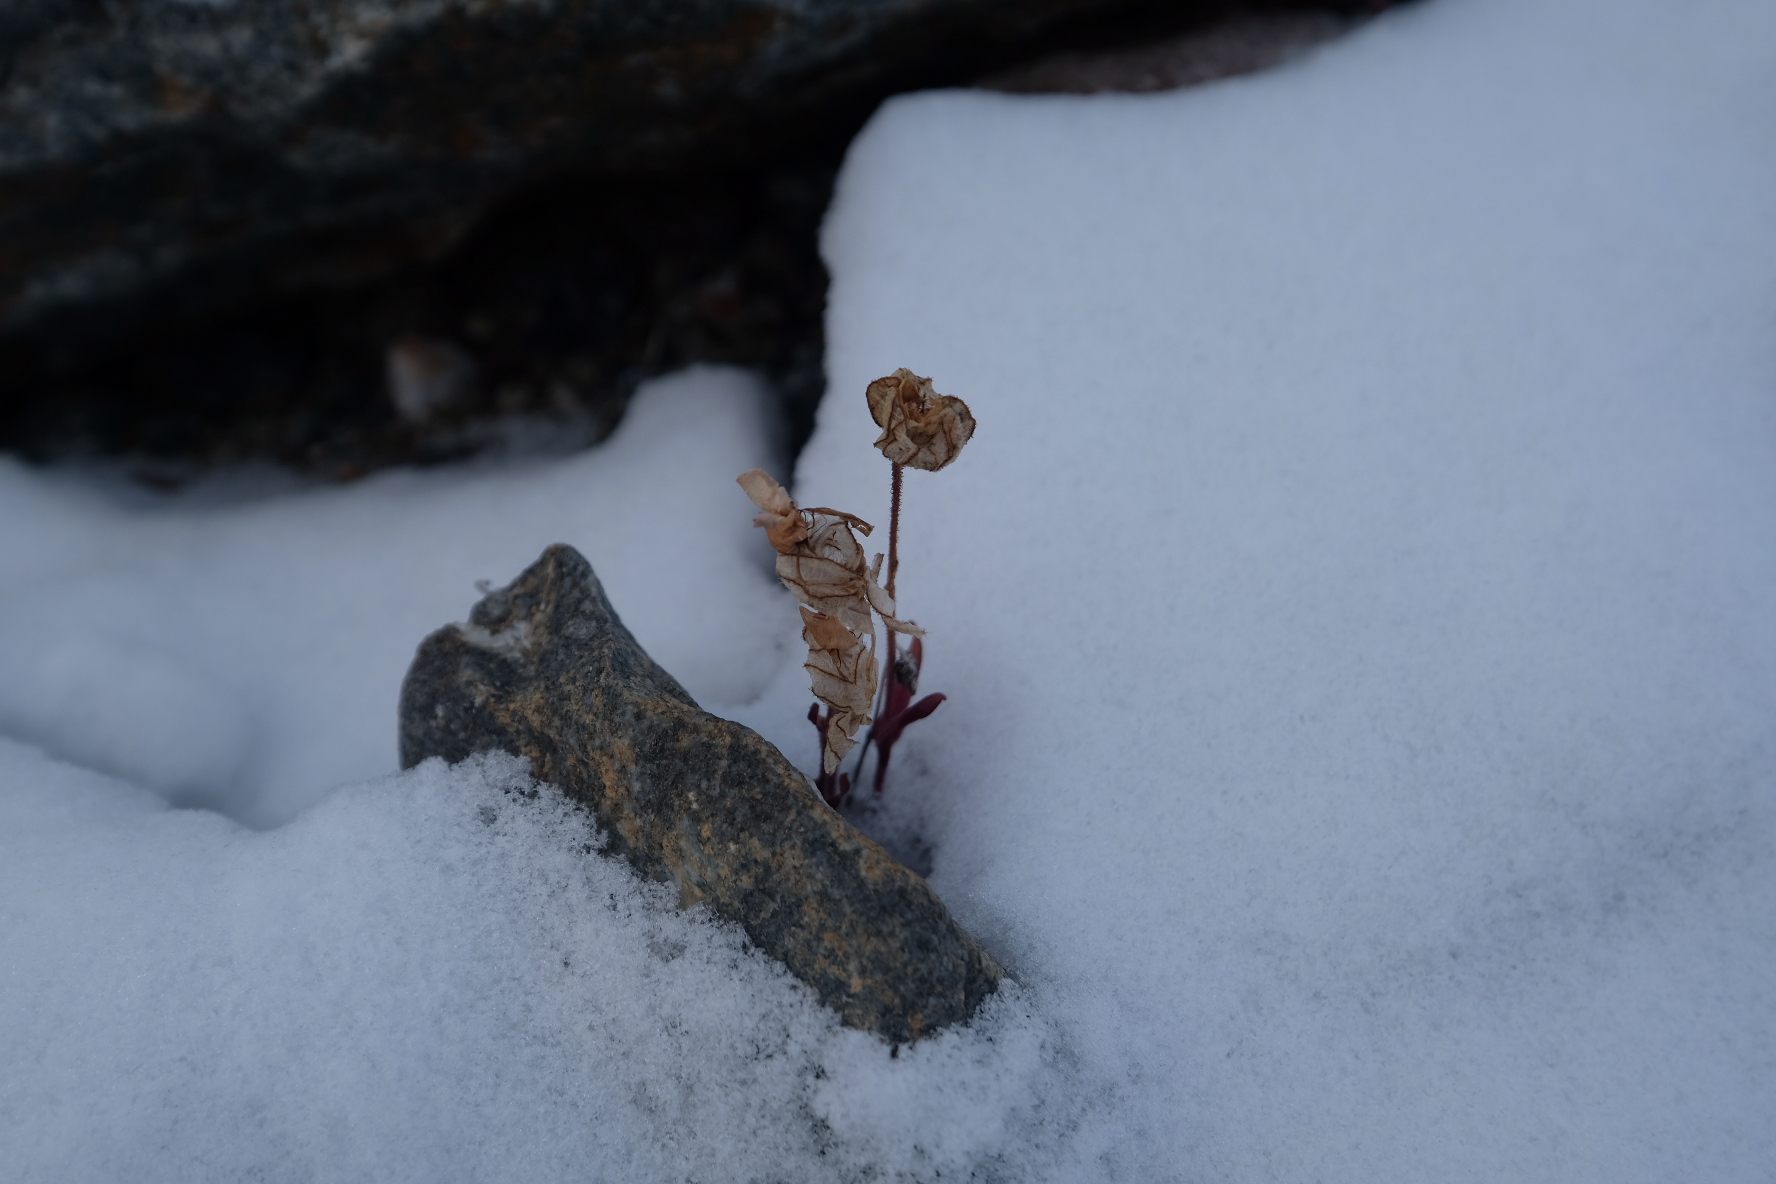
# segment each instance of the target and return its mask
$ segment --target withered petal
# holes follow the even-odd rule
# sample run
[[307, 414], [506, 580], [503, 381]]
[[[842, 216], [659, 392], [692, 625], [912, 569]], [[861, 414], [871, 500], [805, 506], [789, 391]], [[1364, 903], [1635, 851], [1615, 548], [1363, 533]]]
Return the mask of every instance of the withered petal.
[[914, 623], [898, 619], [894, 614], [898, 611], [895, 601], [877, 581], [873, 571], [866, 581], [865, 590], [869, 602], [890, 629], [906, 635], [920, 637], [926, 633]]
[[735, 478], [751, 500], [763, 510], [776, 514], [786, 514], [795, 512], [795, 505], [787, 490], [762, 469], [753, 469]]
[[855, 515], [828, 507], [809, 507], [805, 512], [816, 516], [817, 524], [821, 515], [840, 520], [868, 537], [873, 531], [873, 527], [870, 523]]
[[[755, 525], [763, 525], [767, 527], [767, 537], [775, 550], [782, 554], [792, 554], [796, 546], [808, 537], [809, 530], [803, 514], [798, 513], [776, 517], [775, 522], [766, 523], [755, 520]], [[767, 514], [761, 513], [760, 518], [766, 518]]]
[[803, 607], [800, 611], [804, 622], [804, 634], [812, 648], [840, 653], [845, 653], [862, 644], [862, 639], [842, 622], [838, 618]]
[[873, 381], [865, 391], [873, 419], [883, 430], [875, 445], [893, 463], [936, 472], [953, 461], [974, 433], [975, 421], [969, 408], [961, 399], [936, 393], [930, 380], [901, 367], [895, 374]]

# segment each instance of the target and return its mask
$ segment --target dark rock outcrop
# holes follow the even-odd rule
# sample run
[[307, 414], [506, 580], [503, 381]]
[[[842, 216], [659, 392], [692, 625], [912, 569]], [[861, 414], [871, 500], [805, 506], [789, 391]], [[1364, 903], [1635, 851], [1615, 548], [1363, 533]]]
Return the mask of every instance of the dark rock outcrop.
[[1352, 25], [1355, 18], [1324, 9], [1246, 15], [1176, 37], [1164, 38], [1129, 47], [1058, 53], [980, 80], [980, 87], [1014, 93], [1146, 93], [1177, 89], [1262, 70], [1291, 59], [1340, 34]]
[[587, 560], [567, 546], [553, 546], [510, 586], [490, 593], [474, 607], [468, 624], [445, 627], [422, 642], [403, 687], [400, 713], [402, 766], [436, 756], [455, 761], [484, 750], [504, 750], [529, 758], [534, 774], [590, 808], [607, 834], [608, 851], [624, 856], [644, 877], [675, 883], [685, 906], [704, 901], [719, 915], [740, 924], [759, 948], [784, 963], [848, 1024], [902, 1043], [966, 1019], [1000, 981], [1003, 972], [925, 883], [824, 804], [810, 783], [777, 749], [743, 726], [709, 715], [642, 650], [616, 616]]
[[250, 268], [258, 285], [346, 284], [448, 246], [489, 200], [523, 179], [569, 163], [633, 173], [715, 155], [741, 162], [776, 126], [831, 111], [942, 69], [946, 58], [980, 56], [1084, 12], [1129, 7], [1128, 0], [701, 0], [671, 5], [612, 0], [263, 0], [247, 3], [33, 0], [0, 15], [0, 272], [0, 329], [13, 330], [66, 305], [135, 291], [190, 268], [227, 263]]
[[[1174, 32], [1241, 11], [1284, 8], [1303, 0], [804, 0], [251, 0], [14, 0], [0, 6], [0, 447], [47, 455], [82, 446], [200, 463], [259, 456], [343, 475], [383, 464], [442, 458], [488, 443], [487, 422], [528, 413], [595, 439], [640, 377], [695, 360], [758, 366], [784, 386], [793, 433], [808, 426], [819, 389], [823, 283], [814, 237], [831, 179], [848, 138], [888, 93], [964, 81], [1052, 49]], [[417, 337], [473, 358], [477, 379], [439, 424], [397, 415], [383, 381], [390, 344]], [[1334, 8], [1372, 7], [1368, 0], [1322, 0]]]

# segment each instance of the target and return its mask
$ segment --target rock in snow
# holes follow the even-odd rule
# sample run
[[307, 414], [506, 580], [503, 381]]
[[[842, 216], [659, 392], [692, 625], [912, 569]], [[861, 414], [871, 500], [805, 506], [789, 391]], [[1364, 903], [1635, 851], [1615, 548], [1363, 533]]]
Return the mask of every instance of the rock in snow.
[[617, 617], [588, 561], [571, 547], [555, 545], [508, 587], [490, 593], [474, 607], [468, 624], [448, 626], [424, 640], [405, 681], [401, 698], [401, 760], [409, 768], [432, 756], [455, 762], [481, 751], [504, 750], [529, 758], [535, 775], [591, 808], [606, 832], [608, 846], [650, 879], [676, 883], [685, 906], [702, 902], [742, 927], [757, 946], [786, 965], [847, 1023], [895, 1042], [908, 1041], [968, 1018], [1003, 976], [992, 956], [961, 928], [928, 885], [826, 806], [804, 776], [776, 748], [746, 727], [708, 714], [642, 649]]

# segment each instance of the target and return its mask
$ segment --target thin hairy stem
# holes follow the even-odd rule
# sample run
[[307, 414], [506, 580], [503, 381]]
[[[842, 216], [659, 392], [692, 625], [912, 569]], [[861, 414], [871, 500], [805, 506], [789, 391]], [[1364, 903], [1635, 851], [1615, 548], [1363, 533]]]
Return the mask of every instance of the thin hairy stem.
[[[891, 488], [891, 510], [889, 531], [888, 571], [886, 590], [890, 598], [894, 598], [898, 567], [898, 528], [901, 506], [904, 465], [897, 463], [892, 465]], [[887, 635], [882, 676], [880, 682], [884, 705], [887, 701], [887, 692], [894, 673], [897, 655], [897, 641], [895, 632], [891, 628], [886, 630]]]
[[896, 582], [898, 567], [898, 524], [900, 515], [904, 466], [896, 462], [892, 465], [891, 488], [891, 508], [888, 561], [888, 576], [886, 584], [886, 590], [891, 598], [895, 595]]
[[[894, 463], [891, 474], [891, 510], [889, 528], [886, 590], [890, 598], [894, 598], [898, 566], [898, 528], [902, 496], [904, 464]], [[893, 629], [885, 628], [886, 640], [876, 716], [879, 721], [890, 701], [890, 687], [896, 667], [897, 653], [896, 635]], [[873, 720], [858, 749], [856, 763], [852, 775], [854, 780], [860, 778], [864, 761], [877, 729]]]

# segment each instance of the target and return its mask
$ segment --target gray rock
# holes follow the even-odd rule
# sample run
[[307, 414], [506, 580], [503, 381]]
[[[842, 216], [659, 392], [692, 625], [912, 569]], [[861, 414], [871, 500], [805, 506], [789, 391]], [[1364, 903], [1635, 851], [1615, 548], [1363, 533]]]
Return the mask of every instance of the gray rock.
[[954, 919], [930, 887], [824, 804], [806, 777], [756, 732], [701, 711], [681, 686], [643, 651], [616, 616], [587, 560], [569, 547], [556, 545], [512, 583], [474, 605], [468, 624], [445, 627], [422, 642], [403, 687], [400, 713], [402, 766], [436, 756], [453, 762], [488, 749], [529, 757], [535, 775], [590, 808], [607, 835], [608, 851], [624, 856], [644, 877], [676, 884], [683, 904], [707, 903], [716, 914], [740, 924], [758, 947], [786, 965], [849, 1025], [903, 1043], [967, 1019], [1003, 977], [998, 964]]

